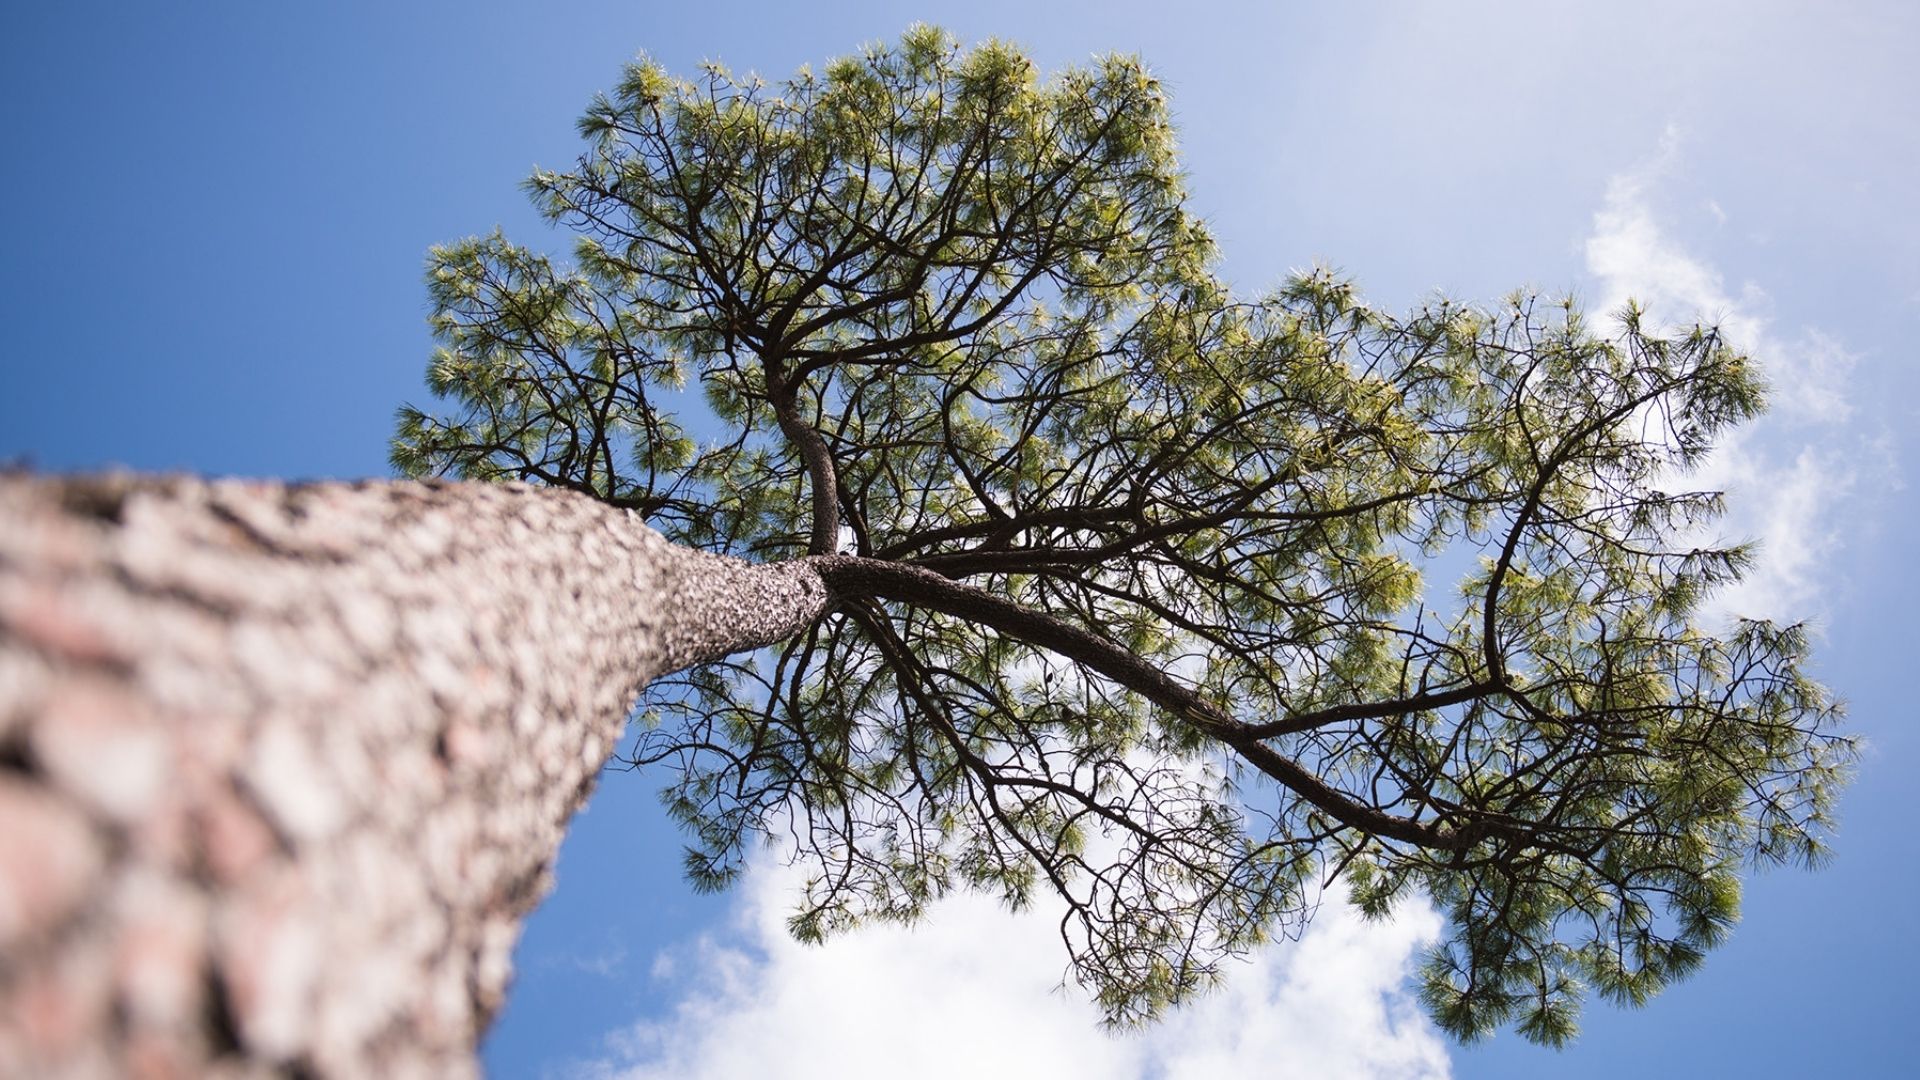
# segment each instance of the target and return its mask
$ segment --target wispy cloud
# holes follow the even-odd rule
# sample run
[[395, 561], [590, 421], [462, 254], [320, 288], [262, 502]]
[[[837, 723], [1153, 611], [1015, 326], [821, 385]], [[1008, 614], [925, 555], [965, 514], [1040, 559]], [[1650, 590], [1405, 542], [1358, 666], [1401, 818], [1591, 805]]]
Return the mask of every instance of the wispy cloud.
[[601, 934], [600, 943], [567, 950], [556, 950], [539, 955], [533, 962], [536, 967], [545, 971], [579, 972], [607, 979], [624, 979], [628, 974], [629, 949], [613, 932]]
[[725, 944], [708, 937], [684, 947], [657, 970], [672, 1011], [611, 1036], [601, 1059], [576, 1064], [573, 1076], [625, 1080], [775, 1076], [786, 1078], [972, 1077], [986, 1073], [1077, 1078], [1153, 1077], [1175, 1080], [1250, 1075], [1422, 1078], [1448, 1075], [1446, 1048], [1402, 985], [1413, 961], [1439, 933], [1439, 917], [1417, 906], [1389, 924], [1367, 924], [1346, 904], [1329, 900], [1303, 939], [1262, 954], [1231, 974], [1225, 988], [1143, 1032], [1114, 1035], [1099, 1031], [1096, 1012], [1075, 987], [1059, 985], [1064, 958], [1052, 917], [1042, 909], [1011, 915], [989, 898], [959, 895], [944, 901], [918, 927], [875, 926], [816, 948], [796, 944], [783, 929], [797, 879], [791, 871], [764, 867], [748, 877], [735, 929]]
[[[1792, 620], [1824, 615], [1825, 599], [1840, 581], [1835, 560], [1843, 545], [1848, 517], [1860, 511], [1857, 498], [1865, 480], [1885, 481], [1892, 471], [1884, 440], [1852, 428], [1854, 355], [1835, 337], [1811, 326], [1784, 333], [1776, 325], [1770, 297], [1756, 282], [1730, 287], [1721, 271], [1679, 242], [1657, 208], [1660, 185], [1674, 177], [1682, 162], [1684, 136], [1669, 126], [1655, 154], [1635, 168], [1612, 177], [1585, 244], [1585, 263], [1598, 289], [1596, 309], [1612, 312], [1637, 299], [1657, 324], [1717, 323], [1732, 343], [1757, 358], [1771, 385], [1769, 415], [1727, 437], [1702, 469], [1684, 482], [1729, 492], [1732, 511], [1716, 530], [1721, 536], [1759, 541], [1760, 563], [1748, 578], [1715, 599], [1719, 614]], [[1711, 199], [1707, 207], [1718, 222], [1726, 218]]]

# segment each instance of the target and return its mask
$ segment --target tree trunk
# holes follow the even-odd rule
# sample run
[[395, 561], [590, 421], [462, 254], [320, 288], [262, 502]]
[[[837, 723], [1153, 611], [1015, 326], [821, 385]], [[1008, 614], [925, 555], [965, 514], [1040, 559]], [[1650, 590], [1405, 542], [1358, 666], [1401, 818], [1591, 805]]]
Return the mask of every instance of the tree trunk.
[[350, 1077], [473, 1074], [475, 1042], [502, 1000], [520, 921], [546, 890], [563, 831], [619, 737], [638, 689], [657, 675], [787, 637], [822, 610], [827, 592], [809, 562], [757, 566], [674, 547], [631, 515], [568, 493], [511, 485], [383, 483], [293, 485], [122, 478], [52, 480], [0, 477], [0, 1073], [9, 1076], [201, 1076], [289, 1072]]

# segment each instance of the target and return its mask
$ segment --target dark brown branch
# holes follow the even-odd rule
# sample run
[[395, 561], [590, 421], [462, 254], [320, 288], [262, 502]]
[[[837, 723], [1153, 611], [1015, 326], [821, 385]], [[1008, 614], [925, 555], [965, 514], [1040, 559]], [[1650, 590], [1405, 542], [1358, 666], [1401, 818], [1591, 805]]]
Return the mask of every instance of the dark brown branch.
[[764, 362], [768, 397], [782, 431], [797, 449], [808, 472], [812, 511], [812, 525], [808, 553], [815, 555], [827, 555], [838, 551], [839, 529], [839, 498], [838, 475], [828, 447], [819, 432], [800, 415], [797, 405], [797, 379], [789, 379], [783, 362], [776, 357], [769, 357]]
[[1229, 746], [1251, 764], [1342, 824], [1385, 838], [1437, 849], [1456, 850], [1471, 843], [1471, 837], [1459, 830], [1384, 813], [1336, 790], [1304, 767], [1264, 744], [1250, 729], [1156, 667], [1113, 642], [1081, 628], [923, 569], [846, 556], [832, 556], [811, 560], [837, 601], [864, 598], [891, 600], [959, 617], [1076, 661], [1196, 725], [1203, 733]]

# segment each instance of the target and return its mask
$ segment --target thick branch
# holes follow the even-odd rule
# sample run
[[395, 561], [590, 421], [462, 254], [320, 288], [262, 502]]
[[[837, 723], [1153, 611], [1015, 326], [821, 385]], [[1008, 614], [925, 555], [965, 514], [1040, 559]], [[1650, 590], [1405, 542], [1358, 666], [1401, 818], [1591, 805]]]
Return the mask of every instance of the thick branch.
[[839, 545], [839, 496], [838, 475], [827, 444], [817, 430], [801, 416], [797, 406], [796, 380], [790, 380], [782, 363], [776, 359], [768, 359], [765, 364], [768, 397], [782, 431], [799, 452], [808, 474], [811, 498], [812, 522], [809, 554], [825, 555], [837, 552]]
[[836, 598], [865, 597], [896, 601], [962, 618], [1076, 661], [1195, 724], [1206, 734], [1237, 751], [1248, 762], [1342, 824], [1386, 838], [1433, 848], [1456, 849], [1467, 841], [1455, 830], [1388, 814], [1337, 791], [1308, 770], [1261, 742], [1258, 736], [1191, 689], [1115, 643], [1083, 629], [923, 569], [848, 556], [811, 559]]

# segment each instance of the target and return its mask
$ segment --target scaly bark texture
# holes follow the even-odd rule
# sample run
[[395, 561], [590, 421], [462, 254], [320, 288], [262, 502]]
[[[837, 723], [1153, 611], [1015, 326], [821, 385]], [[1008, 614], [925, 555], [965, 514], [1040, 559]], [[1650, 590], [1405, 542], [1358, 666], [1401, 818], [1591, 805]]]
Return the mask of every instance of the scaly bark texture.
[[618, 738], [639, 688], [655, 676], [787, 636], [820, 612], [827, 592], [808, 563], [758, 566], [674, 547], [631, 515], [569, 493], [511, 485], [385, 483], [288, 485], [179, 479], [0, 479], [0, 1076], [462, 1075], [475, 1073], [474, 1044], [503, 997], [520, 920], [546, 890], [562, 833]]

